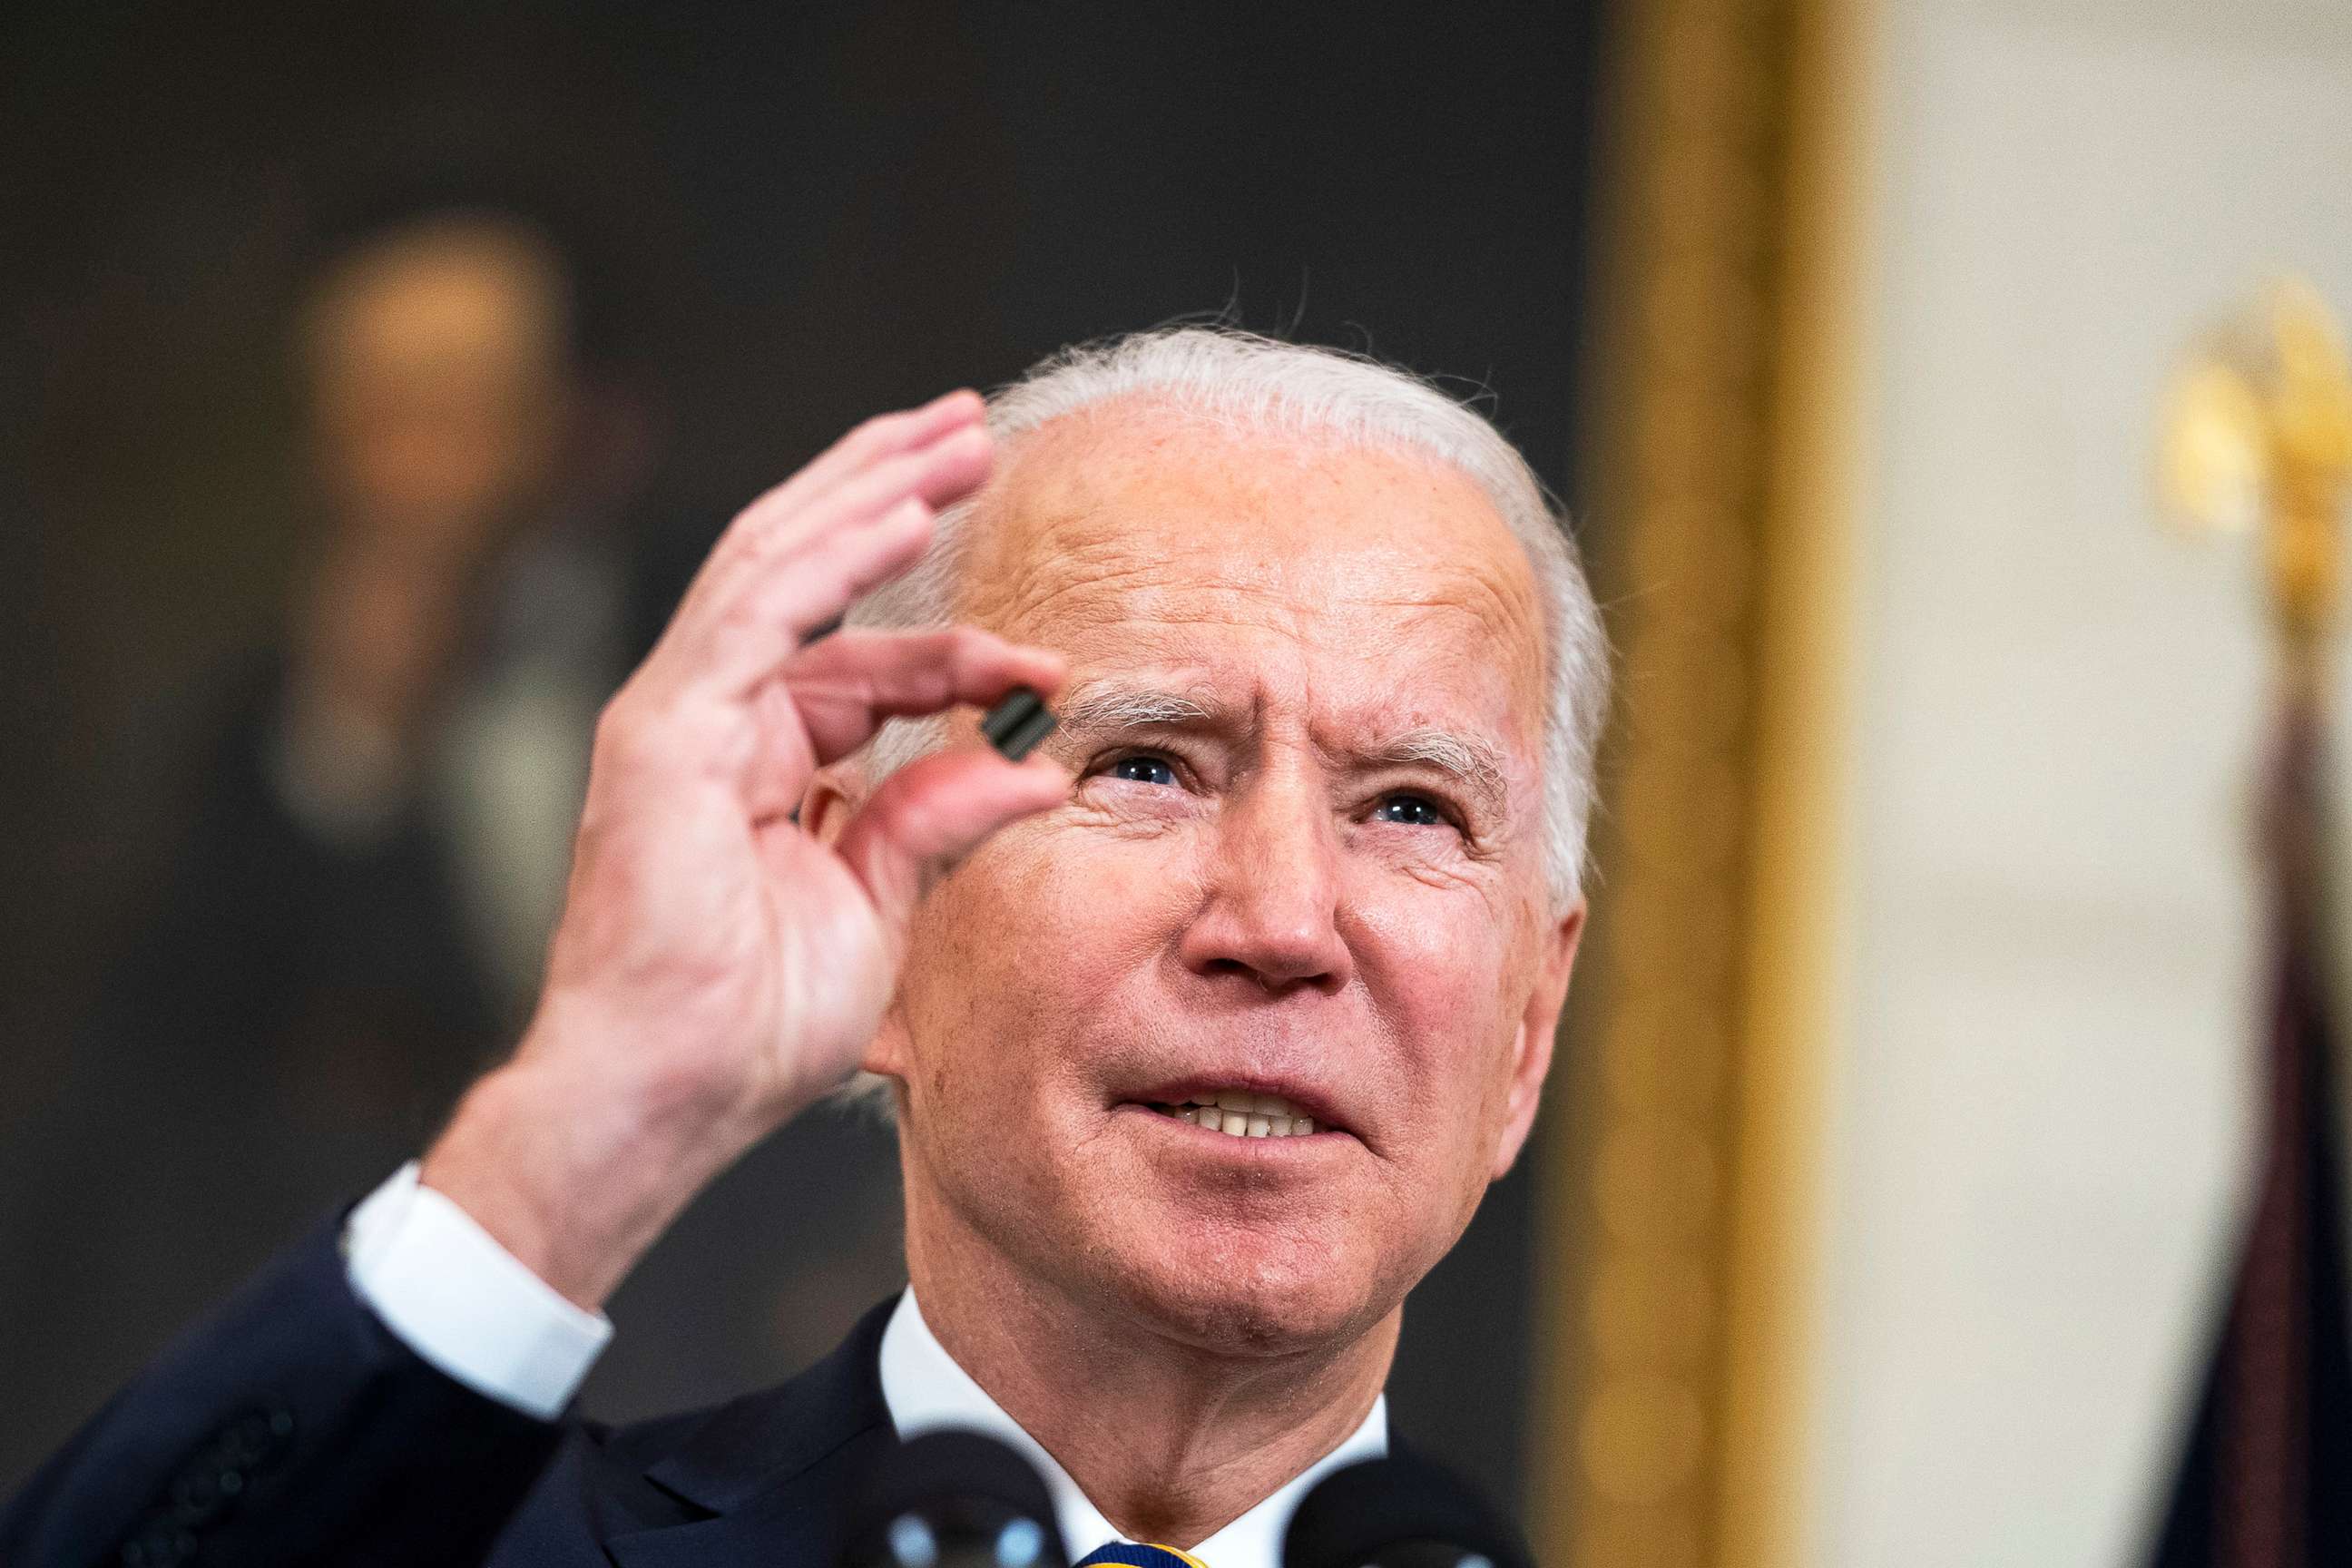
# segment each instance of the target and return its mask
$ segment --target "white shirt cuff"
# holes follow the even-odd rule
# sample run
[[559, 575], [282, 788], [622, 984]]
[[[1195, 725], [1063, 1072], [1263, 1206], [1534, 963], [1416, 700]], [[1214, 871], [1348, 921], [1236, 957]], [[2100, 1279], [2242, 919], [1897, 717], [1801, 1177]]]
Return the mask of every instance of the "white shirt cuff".
[[480, 1394], [543, 1420], [553, 1419], [566, 1406], [614, 1332], [609, 1318], [570, 1302], [509, 1252], [451, 1198], [418, 1183], [419, 1164], [412, 1160], [361, 1203], [349, 1218], [343, 1239], [350, 1279], [356, 1292], [394, 1334], [428, 1363]]

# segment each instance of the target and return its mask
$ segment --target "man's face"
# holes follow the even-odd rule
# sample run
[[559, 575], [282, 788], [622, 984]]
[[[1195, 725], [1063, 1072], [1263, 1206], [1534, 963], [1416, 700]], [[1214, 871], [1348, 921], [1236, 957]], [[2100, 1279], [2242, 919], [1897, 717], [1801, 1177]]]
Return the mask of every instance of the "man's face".
[[[870, 1063], [903, 1079], [911, 1224], [940, 1223], [1009, 1258], [1026, 1277], [1206, 1348], [1278, 1351], [1360, 1335], [1382, 1319], [1450, 1247], [1527, 1135], [1579, 923], [1551, 910], [1541, 853], [1542, 612], [1527, 557], [1478, 489], [1456, 472], [1412, 455], [1286, 434], [1239, 433], [1131, 402], [1059, 420], [1020, 445], [976, 517], [962, 614], [1002, 635], [1065, 651], [1072, 668], [1052, 750], [1078, 778], [1066, 805], [1002, 830], [938, 884], [918, 921], [898, 1003]], [[1244, 1095], [1270, 1096], [1313, 1119], [1314, 1131], [1231, 1136], [1169, 1108]]]
[[341, 262], [311, 303], [308, 348], [316, 467], [340, 524], [368, 532], [387, 547], [463, 559], [488, 546], [523, 512], [549, 503], [574, 398], [562, 262], [547, 246], [514, 225], [488, 218], [432, 220], [378, 240]]

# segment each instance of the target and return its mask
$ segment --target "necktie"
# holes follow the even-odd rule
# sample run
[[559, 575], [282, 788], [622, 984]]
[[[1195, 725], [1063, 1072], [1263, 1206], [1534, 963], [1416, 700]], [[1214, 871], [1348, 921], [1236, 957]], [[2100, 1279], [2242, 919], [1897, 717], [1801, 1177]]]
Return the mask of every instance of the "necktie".
[[1114, 1564], [1128, 1568], [1209, 1568], [1202, 1560], [1185, 1552], [1160, 1545], [1114, 1541], [1087, 1554], [1072, 1568], [1097, 1568], [1100, 1565]]

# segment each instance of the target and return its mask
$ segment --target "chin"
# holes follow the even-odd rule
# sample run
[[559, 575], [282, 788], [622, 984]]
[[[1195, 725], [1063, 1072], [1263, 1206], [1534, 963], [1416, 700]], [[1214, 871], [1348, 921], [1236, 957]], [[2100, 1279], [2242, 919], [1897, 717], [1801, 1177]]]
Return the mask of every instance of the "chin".
[[1192, 1256], [1158, 1255], [1135, 1260], [1118, 1284], [1132, 1310], [1170, 1337], [1206, 1352], [1239, 1356], [1279, 1356], [1347, 1343], [1365, 1333], [1394, 1309], [1402, 1293], [1380, 1290], [1367, 1268], [1347, 1267], [1357, 1260], [1307, 1244], [1279, 1247], [1250, 1266], [1202, 1260], [1240, 1256], [1242, 1243], [1232, 1246], [1186, 1248]]

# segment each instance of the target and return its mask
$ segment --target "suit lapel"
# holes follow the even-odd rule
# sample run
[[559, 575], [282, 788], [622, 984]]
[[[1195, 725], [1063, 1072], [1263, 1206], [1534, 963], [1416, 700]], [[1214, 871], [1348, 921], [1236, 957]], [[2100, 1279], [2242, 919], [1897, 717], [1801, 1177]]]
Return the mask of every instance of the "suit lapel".
[[879, 1343], [896, 1299], [870, 1311], [841, 1346], [806, 1372], [779, 1387], [725, 1405], [644, 1471], [647, 1480], [710, 1517], [616, 1535], [605, 1542], [608, 1554], [624, 1568], [833, 1568], [858, 1476], [897, 1439], [880, 1388]]

